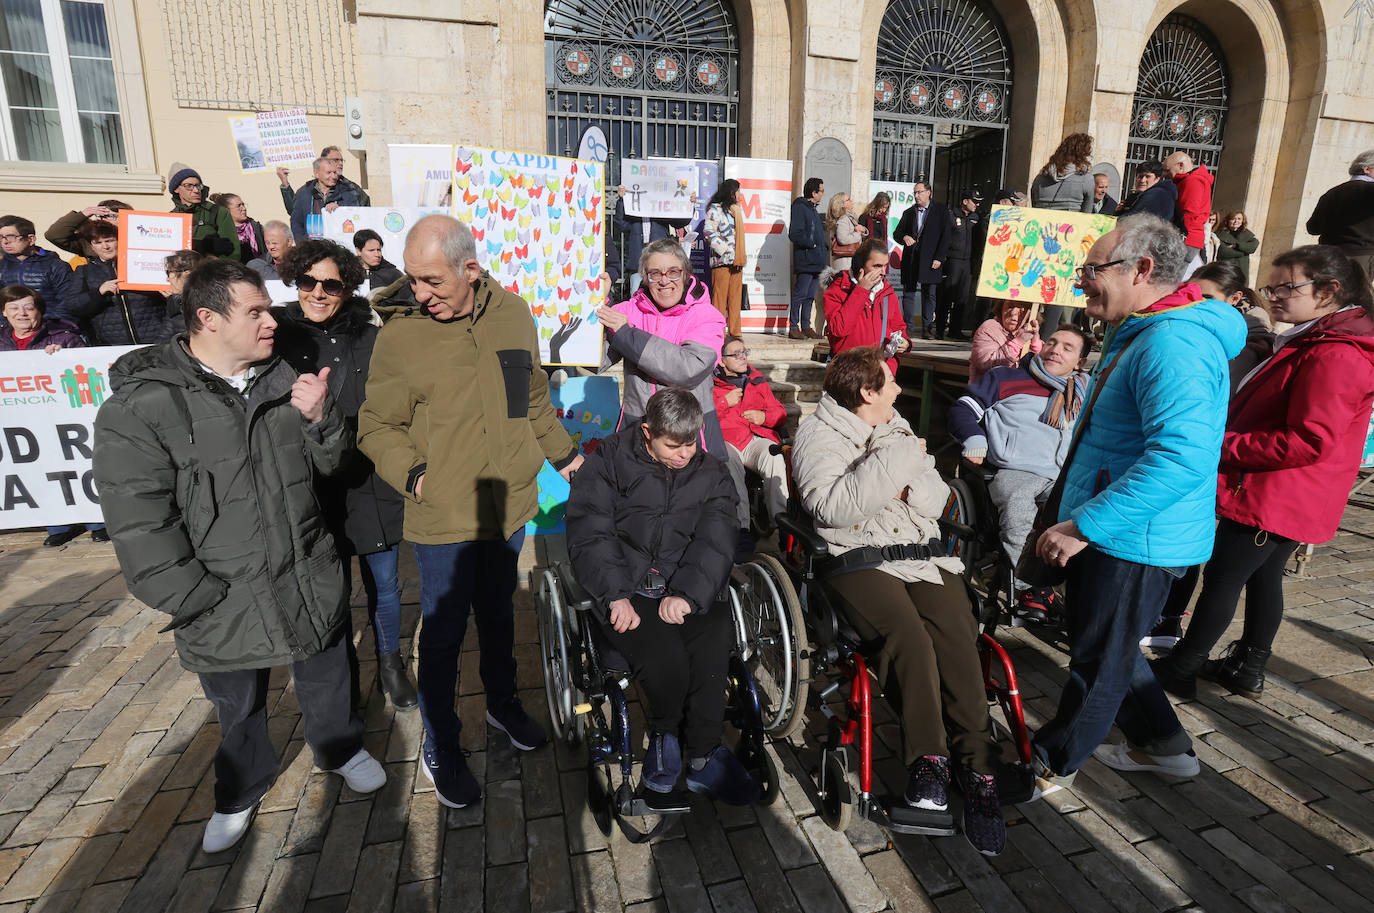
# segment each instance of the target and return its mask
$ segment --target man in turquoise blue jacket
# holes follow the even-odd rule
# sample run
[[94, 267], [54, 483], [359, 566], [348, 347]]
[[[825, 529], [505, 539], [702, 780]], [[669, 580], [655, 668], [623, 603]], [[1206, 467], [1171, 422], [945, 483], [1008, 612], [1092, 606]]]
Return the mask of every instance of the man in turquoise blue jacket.
[[[1174, 578], [1210, 557], [1214, 538], [1216, 473], [1228, 404], [1228, 360], [1241, 350], [1246, 336], [1244, 321], [1232, 307], [1203, 298], [1197, 285], [1180, 282], [1190, 254], [1174, 226], [1152, 215], [1135, 215], [1096, 242], [1078, 276], [1090, 316], [1104, 320], [1110, 327], [1080, 421], [1081, 438], [1066, 471], [1059, 521], [1039, 538], [1036, 551], [1047, 563], [1067, 567], [1070, 667], [1056, 716], [1035, 735], [1034, 750], [1042, 781], [1064, 782], [1092, 755], [1116, 770], [1195, 776], [1200, 769], [1191, 742], [1137, 645], [1156, 620]], [[1115, 721], [1127, 738], [1122, 744], [1103, 745]]]

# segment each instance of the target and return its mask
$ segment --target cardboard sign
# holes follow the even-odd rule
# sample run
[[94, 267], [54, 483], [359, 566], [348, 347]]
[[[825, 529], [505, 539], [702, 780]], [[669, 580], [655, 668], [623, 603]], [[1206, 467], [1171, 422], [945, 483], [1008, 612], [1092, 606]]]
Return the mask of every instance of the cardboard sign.
[[792, 163], [788, 161], [730, 157], [725, 160], [725, 177], [740, 181], [739, 199], [745, 223], [744, 236], [746, 260], [743, 281], [748, 290], [750, 310], [742, 314], [742, 328], [746, 331], [761, 332], [772, 329], [787, 329], [792, 286], [791, 263], [792, 247], [787, 235], [792, 197]]
[[101, 522], [102, 518], [91, 468], [94, 420], [100, 405], [110, 396], [109, 367], [120, 356], [139, 347], [65, 348], [49, 356], [42, 350], [8, 353], [0, 361], [0, 530]]
[[1088, 252], [1096, 240], [1113, 228], [1116, 220], [1113, 216], [1010, 206], [993, 205], [989, 218], [989, 228], [976, 295], [997, 299], [1026, 301], [1036, 305], [1085, 306], [1083, 292], [1074, 285], [1075, 271], [1086, 262]]
[[281, 166], [289, 167], [310, 164], [316, 159], [305, 108], [296, 108], [283, 111], [260, 112], [254, 115], [229, 117], [231, 131], [242, 174], [259, 173]]
[[609, 278], [605, 272], [604, 164], [542, 154], [459, 146], [455, 150], [452, 214], [472, 228], [478, 261], [506, 289], [528, 301], [537, 326], [541, 357], [545, 364], [598, 366], [601, 359], [602, 328], [594, 312], [605, 301]]
[[625, 203], [625, 215], [655, 219], [690, 219], [698, 206], [691, 201], [692, 194], [696, 193], [699, 180], [696, 164], [689, 162], [675, 162], [659, 160], [623, 160], [621, 172], [621, 184], [626, 188]]
[[393, 144], [388, 146], [393, 206], [401, 209], [439, 207], [447, 209], [451, 206], [453, 144]]
[[144, 290], [168, 293], [172, 289], [165, 273], [165, 260], [167, 256], [180, 250], [190, 249], [192, 244], [192, 217], [190, 213], [161, 213], [121, 210], [118, 214], [118, 234], [117, 277], [122, 288], [133, 290]]
[[[603, 439], [615, 431], [620, 411], [619, 384], [613, 376], [570, 377], [557, 386], [550, 385], [550, 398], [560, 422], [584, 455], [590, 455]], [[565, 512], [570, 490], [570, 484], [546, 461], [538, 474], [539, 502], [538, 514], [525, 526], [528, 535], [542, 535], [566, 533]]]

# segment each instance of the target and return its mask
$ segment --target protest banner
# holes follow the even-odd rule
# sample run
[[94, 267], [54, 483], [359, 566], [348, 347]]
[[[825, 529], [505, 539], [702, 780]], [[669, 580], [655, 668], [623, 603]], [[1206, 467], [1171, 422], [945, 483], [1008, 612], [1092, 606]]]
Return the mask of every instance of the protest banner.
[[1075, 270], [1086, 262], [1088, 252], [1097, 239], [1114, 227], [1116, 219], [1112, 216], [1011, 206], [993, 205], [989, 217], [989, 229], [976, 294], [987, 298], [1028, 301], [1036, 305], [1085, 306], [1083, 292], [1074, 286]]
[[[895, 238], [896, 227], [904, 211], [914, 204], [913, 182], [906, 183], [875, 180], [869, 182], [870, 200], [881, 192], [887, 194], [892, 199], [887, 218], [888, 226], [888, 248], [890, 253], [900, 246]], [[899, 294], [902, 290], [899, 260], [889, 271], [887, 280]]]
[[51, 355], [41, 351], [13, 352], [0, 359], [0, 530], [101, 522], [102, 518], [91, 469], [94, 419], [101, 403], [110, 395], [109, 367], [118, 357], [139, 347], [65, 348]]
[[697, 203], [687, 230], [693, 237], [689, 256], [693, 266], [693, 270], [699, 279], [710, 286], [709, 246], [704, 238], [703, 227], [706, 212], [711, 198], [717, 190], [720, 179], [720, 166], [716, 161], [650, 158], [651, 161], [669, 161], [694, 165], [696, 170], [695, 192], [697, 196]]
[[626, 159], [622, 163], [620, 184], [625, 187], [625, 215], [654, 219], [690, 219], [697, 208], [690, 197], [697, 192], [698, 172], [694, 163], [659, 159], [651, 160]]
[[453, 144], [390, 144], [389, 148], [392, 206], [404, 209], [438, 207], [447, 208], [451, 207]]
[[[550, 385], [550, 399], [560, 422], [584, 455], [591, 455], [604, 437], [614, 434], [620, 410], [619, 384], [613, 376], [569, 377], [558, 386]], [[539, 506], [537, 514], [526, 526], [527, 535], [546, 535], [566, 532], [565, 511], [570, 489], [569, 483], [546, 461], [538, 474]]]
[[542, 361], [547, 364], [595, 366], [600, 364], [602, 331], [594, 310], [604, 302], [610, 278], [605, 274], [604, 165], [544, 154], [459, 146], [455, 150], [453, 193], [454, 216], [471, 226], [477, 246], [477, 259], [505, 289], [527, 300], [536, 321]]
[[254, 115], [235, 116], [228, 118], [242, 174], [259, 173], [281, 166], [288, 167], [311, 164], [316, 157], [305, 108], [297, 108], [281, 111], [260, 112]]
[[376, 231], [382, 239], [383, 254], [390, 262], [401, 264], [405, 238], [413, 224], [424, 216], [432, 214], [448, 214], [448, 208], [430, 207], [399, 208], [393, 207], [339, 207], [331, 212], [322, 213], [322, 236], [343, 245], [349, 251], [356, 250], [352, 242], [354, 233], [366, 229]]
[[171, 287], [165, 272], [165, 258], [176, 251], [192, 248], [192, 217], [190, 213], [146, 212], [121, 209], [118, 214], [118, 238], [116, 274], [123, 289], [169, 292]]
[[746, 263], [743, 276], [750, 307], [742, 316], [742, 329], [755, 332], [787, 328], [792, 283], [791, 268], [791, 245], [786, 235], [792, 195], [792, 163], [788, 161], [728, 157], [725, 161], [725, 177], [740, 181], [740, 203], [744, 219]]

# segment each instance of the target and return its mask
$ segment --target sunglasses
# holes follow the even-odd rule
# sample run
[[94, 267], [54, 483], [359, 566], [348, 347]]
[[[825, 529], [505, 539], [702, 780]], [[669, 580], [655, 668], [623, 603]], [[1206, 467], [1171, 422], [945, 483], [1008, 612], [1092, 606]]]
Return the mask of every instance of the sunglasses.
[[333, 279], [319, 280], [308, 275], [303, 275], [296, 278], [296, 285], [299, 290], [308, 293], [313, 292], [317, 285], [321, 286], [326, 295], [335, 296], [342, 296], [345, 291], [345, 287], [341, 280]]

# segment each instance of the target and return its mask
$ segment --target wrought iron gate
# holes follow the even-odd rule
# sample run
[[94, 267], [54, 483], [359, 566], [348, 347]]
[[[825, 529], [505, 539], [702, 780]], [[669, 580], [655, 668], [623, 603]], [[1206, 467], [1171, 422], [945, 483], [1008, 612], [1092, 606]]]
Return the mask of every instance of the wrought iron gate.
[[1127, 170], [1144, 161], [1160, 160], [1175, 151], [1187, 151], [1195, 160], [1215, 170], [1220, 157], [1229, 101], [1229, 78], [1226, 63], [1215, 37], [1197, 21], [1182, 15], [1170, 15], [1152, 34], [1141, 57], [1127, 152]]

